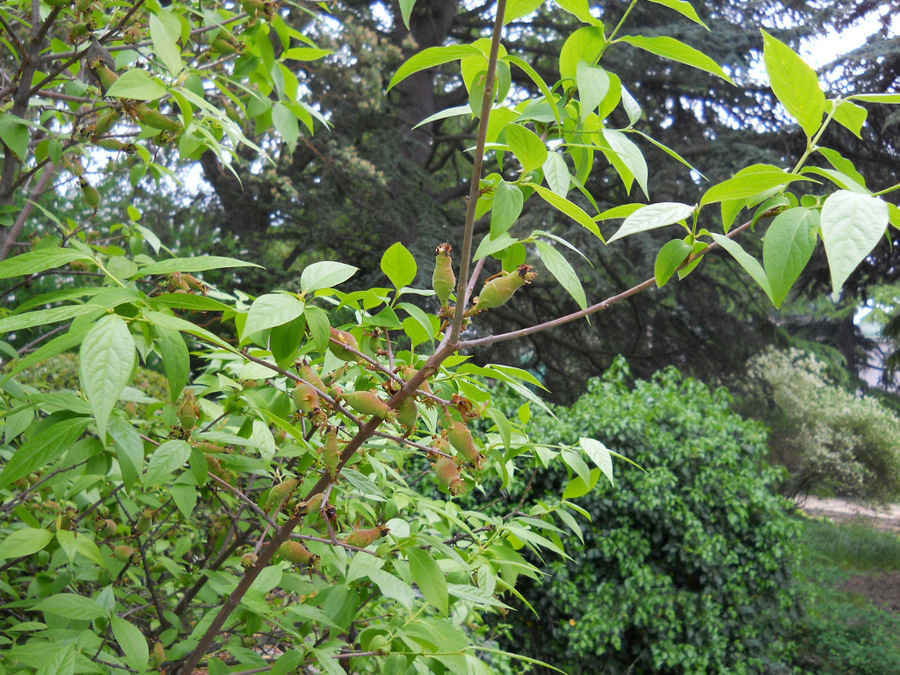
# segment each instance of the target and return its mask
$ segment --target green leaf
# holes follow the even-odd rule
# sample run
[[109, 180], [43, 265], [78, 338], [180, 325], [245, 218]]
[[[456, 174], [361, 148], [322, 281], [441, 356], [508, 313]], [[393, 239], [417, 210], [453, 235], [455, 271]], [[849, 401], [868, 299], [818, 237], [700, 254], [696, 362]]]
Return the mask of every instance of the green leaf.
[[401, 12], [401, 15], [403, 22], [407, 29], [409, 29], [409, 19], [416, 0], [399, 0], [399, 4]]
[[732, 200], [752, 197], [761, 193], [792, 182], [810, 179], [789, 173], [773, 165], [761, 164], [755, 164], [741, 170], [731, 178], [711, 187], [703, 196], [700, 203], [701, 208], [706, 205], [726, 200]]
[[69, 332], [52, 339], [37, 350], [26, 357], [17, 361], [13, 367], [7, 369], [5, 373], [0, 379], [0, 385], [24, 370], [47, 359], [75, 348], [79, 345], [90, 326], [85, 324], [74, 328], [70, 328]]
[[631, 175], [638, 183], [645, 195], [649, 200], [648, 179], [648, 168], [642, 153], [636, 144], [619, 131], [609, 129], [604, 129], [603, 134], [604, 139], [614, 154], [610, 156], [609, 151], [603, 147], [604, 152], [622, 178], [629, 193], [631, 185], [630, 179]]
[[517, 186], [501, 180], [495, 190], [490, 222], [490, 236], [492, 240], [506, 233], [517, 220], [522, 210], [524, 199], [522, 192]]
[[837, 151], [827, 148], [819, 148], [818, 150], [836, 170], [849, 177], [852, 181], [865, 188], [866, 184], [865, 178], [857, 171], [853, 163], [849, 160], [845, 158]]
[[[156, 54], [173, 76], [178, 76], [184, 67], [181, 56], [181, 51], [176, 44], [179, 36], [177, 32], [172, 35], [159, 16], [151, 13], [149, 21], [150, 34]], [[166, 14], [173, 16], [169, 11], [161, 10], [160, 14]]]
[[506, 128], [505, 133], [506, 142], [522, 165], [522, 173], [527, 174], [542, 166], [548, 155], [548, 151], [545, 144], [537, 134], [521, 125], [513, 124]]
[[156, 325], [155, 330], [156, 335], [155, 348], [160, 355], [169, 385], [169, 396], [172, 403], [177, 400], [188, 380], [190, 372], [190, 355], [185, 341], [180, 332]]
[[595, 65], [607, 44], [602, 24], [598, 26], [589, 26], [578, 29], [567, 38], [560, 52], [559, 63], [560, 78], [564, 80], [568, 78], [575, 81], [577, 77], [577, 67], [579, 62], [584, 62], [590, 65]]
[[292, 154], [295, 148], [300, 135], [299, 121], [297, 115], [287, 106], [282, 103], [276, 102], [272, 109], [272, 120], [275, 127], [287, 146], [288, 153]]
[[33, 327], [57, 323], [80, 316], [103, 314], [103, 308], [96, 305], [65, 305], [59, 307], [29, 312], [0, 319], [0, 334], [6, 333]]
[[579, 444], [586, 454], [596, 465], [614, 486], [612, 459], [611, 454], [604, 444], [595, 439], [585, 438], [580, 438]]
[[534, 12], [543, 4], [544, 0], [510, 0], [507, 5], [503, 20], [504, 25], [522, 17], [527, 16]]
[[388, 91], [414, 73], [439, 65], [474, 55], [482, 55], [481, 51], [472, 45], [448, 45], [437, 47], [430, 47], [415, 55], [408, 60], [397, 70], [388, 87]]
[[676, 239], [666, 243], [659, 252], [655, 261], [654, 274], [656, 282], [658, 288], [662, 288], [690, 255], [692, 249], [692, 245], [681, 239]]
[[776, 307], [780, 307], [792, 286], [808, 262], [816, 246], [819, 223], [819, 216], [817, 211], [798, 207], [784, 211], [774, 218], [764, 237], [763, 256], [764, 269], [769, 280], [773, 301]]
[[124, 320], [116, 315], [109, 315], [100, 319], [87, 334], [82, 342], [79, 354], [79, 374], [83, 389], [93, 409], [100, 439], [105, 440], [107, 426], [110, 415], [126, 385], [130, 380], [137, 358], [135, 343]]
[[191, 447], [188, 443], [182, 440], [169, 440], [157, 447], [151, 456], [147, 470], [142, 479], [142, 484], [146, 486], [162, 485], [174, 471], [186, 463], [190, 455]]
[[750, 255], [736, 242], [726, 236], [713, 233], [711, 235], [714, 241], [725, 250], [734, 257], [737, 261], [758, 285], [762, 288], [770, 299], [774, 304], [774, 299], [768, 279], [762, 266], [757, 260]]
[[124, 71], [112, 85], [107, 92], [107, 96], [128, 99], [133, 99], [143, 101], [152, 101], [160, 99], [168, 93], [166, 88], [158, 79], [154, 78], [145, 70], [135, 68]]
[[730, 83], [735, 84], [721, 66], [710, 57], [674, 38], [666, 36], [651, 37], [639, 36], [624, 36], [616, 40], [630, 44], [641, 49], [670, 60], [685, 64], [717, 76]]
[[82, 435], [90, 422], [90, 417], [77, 417], [66, 419], [60, 419], [57, 413], [45, 419], [41, 425], [32, 433], [27, 442], [17, 449], [0, 474], [0, 489], [23, 477], [45, 466], [66, 452]]
[[637, 233], [642, 232], [677, 223], [686, 219], [693, 213], [694, 207], [686, 204], [670, 202], [663, 202], [644, 206], [627, 217], [618, 231], [606, 243], [611, 243], [616, 240]]
[[602, 22], [590, 13], [590, 6], [588, 0], [555, 0], [556, 4], [565, 11], [573, 15], [581, 21], [592, 25], [600, 27], [602, 33]]
[[23, 119], [9, 113], [4, 113], [0, 115], [0, 139], [19, 159], [23, 160], [27, 157], [28, 147], [30, 140], [30, 133], [27, 125]]
[[47, 654], [42, 660], [40, 668], [36, 671], [35, 675], [74, 675], [76, 664], [76, 646], [74, 643], [64, 644], [61, 648], [53, 650], [47, 650]]
[[378, 587], [382, 594], [386, 597], [396, 600], [408, 609], [411, 609], [415, 601], [415, 594], [412, 588], [402, 580], [380, 569], [370, 568], [365, 571], [365, 575], [369, 577]]
[[604, 99], [609, 91], [610, 85], [610, 79], [605, 70], [599, 66], [592, 66], [581, 60], [576, 67], [576, 81], [579, 97], [581, 103], [580, 118], [582, 122], [597, 108]]
[[167, 307], [171, 307], [193, 311], [203, 312], [208, 311], [226, 311], [234, 309], [226, 304], [208, 297], [201, 295], [185, 293], [164, 293], [150, 298], [151, 303], [156, 309], [160, 306]]
[[153, 263], [141, 269], [136, 278], [151, 275], [162, 275], [176, 272], [191, 273], [215, 269], [243, 267], [261, 267], [260, 265], [228, 257], [216, 256], [197, 256], [185, 258], [175, 258]]
[[334, 261], [320, 261], [306, 266], [301, 275], [301, 291], [304, 295], [318, 290], [335, 286], [349, 279], [358, 271], [357, 267]]
[[146, 638], [137, 627], [114, 613], [111, 618], [111, 627], [116, 641], [121, 648], [125, 656], [125, 663], [131, 668], [139, 672], [145, 671], [149, 662], [149, 650]]
[[884, 234], [889, 221], [888, 205], [881, 199], [848, 191], [839, 191], [826, 198], [821, 211], [821, 232], [831, 273], [833, 297], [837, 302], [841, 288], [848, 277], [871, 252]]
[[249, 335], [277, 326], [289, 323], [304, 314], [306, 304], [293, 295], [285, 293], [271, 293], [260, 296], [252, 304], [242, 331], [242, 341]]
[[708, 26], [702, 21], [690, 3], [683, 0], [650, 0], [650, 2], [666, 6], [678, 12], [698, 24], [709, 30]]
[[764, 61], [773, 91], [778, 99], [793, 118], [797, 120], [808, 137], [815, 135], [822, 123], [825, 110], [826, 100], [815, 71], [795, 52], [787, 45], [762, 30], [764, 41]]
[[547, 158], [542, 167], [543, 172], [547, 184], [553, 192], [561, 197], [565, 198], [569, 190], [571, 183], [571, 176], [564, 158], [560, 153], [554, 152], [549, 152]]
[[0, 545], [0, 560], [29, 556], [45, 548], [53, 539], [53, 534], [46, 529], [38, 528], [26, 528], [12, 532]]
[[123, 481], [126, 491], [130, 491], [143, 470], [144, 456], [144, 449], [143, 442], [137, 430], [126, 420], [118, 416], [110, 418], [108, 431], [116, 446], [116, 455]]
[[595, 221], [583, 210], [575, 204], [567, 199], [544, 187], [536, 184], [530, 184], [530, 186], [538, 195], [552, 206], [577, 222], [587, 229], [603, 241], [603, 237]]
[[47, 598], [34, 605], [30, 611], [39, 611], [76, 620], [92, 620], [107, 617], [107, 612], [94, 600], [71, 593], [61, 593]]
[[540, 240], [536, 240], [535, 245], [546, 268], [575, 300], [582, 309], [586, 308], [587, 304], [585, 293], [577, 274], [565, 257], [550, 244]]
[[882, 93], [877, 93], [873, 94], [860, 94], [849, 96], [848, 99], [857, 100], [867, 102], [886, 104], [900, 104], [900, 94]]
[[16, 277], [34, 274], [59, 267], [75, 261], [88, 261], [93, 260], [90, 256], [82, 252], [72, 249], [45, 248], [32, 251], [0, 262], [0, 279]]
[[402, 243], [396, 242], [385, 251], [381, 259], [381, 269], [394, 285], [397, 290], [412, 284], [417, 274], [417, 264], [415, 258]]
[[[867, 110], [861, 106], [847, 100], [842, 100], [834, 111], [833, 120], [849, 130], [856, 136], [861, 139], [861, 130], [867, 118]], [[826, 102], [825, 112], [828, 113], [832, 110], [834, 103], [831, 99]]]
[[418, 548], [411, 547], [406, 550], [412, 576], [427, 600], [435, 606], [442, 615], [447, 616], [449, 604], [448, 586], [443, 571], [431, 555]]

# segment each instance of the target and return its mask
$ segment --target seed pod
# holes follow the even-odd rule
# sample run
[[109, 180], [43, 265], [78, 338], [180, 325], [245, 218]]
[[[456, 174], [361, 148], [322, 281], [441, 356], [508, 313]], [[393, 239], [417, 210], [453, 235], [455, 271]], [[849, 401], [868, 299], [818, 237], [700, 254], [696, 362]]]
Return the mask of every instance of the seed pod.
[[156, 641], [153, 646], [151, 653], [153, 661], [155, 667], [157, 667], [163, 663], [166, 659], [166, 654], [162, 644], [160, 641]]
[[[407, 382], [415, 377], [419, 371], [409, 366], [400, 366], [400, 373]], [[427, 379], [426, 379], [418, 386], [418, 391], [428, 394], [433, 394]]]
[[114, 548], [113, 556], [121, 562], [129, 562], [135, 553], [135, 549], [133, 547], [126, 545], [119, 545]]
[[81, 179], [79, 183], [84, 201], [89, 206], [95, 209], [99, 207], [100, 201], [100, 194], [98, 189], [88, 183], [85, 179]]
[[518, 288], [532, 281], [536, 276], [529, 265], [520, 265], [516, 271], [504, 274], [488, 282], [484, 286], [471, 311], [473, 313], [501, 306], [509, 300]]
[[460, 467], [456, 460], [448, 457], [440, 457], [434, 466], [436, 476], [442, 485], [448, 488], [449, 492], [454, 495], [458, 494], [463, 484], [460, 474]]
[[212, 49], [222, 55], [231, 55], [242, 51], [243, 44], [241, 42], [229, 40], [223, 37], [217, 37], [211, 41], [210, 45]]
[[441, 303], [442, 308], [446, 308], [448, 305], [449, 298], [455, 287], [456, 281], [451, 258], [452, 248], [449, 243], [444, 243], [436, 248], [436, 258], [432, 281], [433, 283], [433, 289]]
[[[203, 455], [206, 459], [208, 472], [220, 478], [223, 478], [225, 472], [219, 460], [215, 456], [208, 454]], [[197, 446], [199, 450], [202, 443]]]
[[85, 13], [91, 10], [94, 4], [94, 0], [76, 0], [76, 4], [75, 8], [76, 12], [81, 13]]
[[410, 433], [416, 426], [418, 415], [418, 410], [415, 402], [411, 396], [403, 401], [398, 408], [397, 413], [397, 418], [401, 425]]
[[320, 510], [323, 498], [323, 493], [318, 493], [307, 501], [299, 502], [295, 508], [295, 513], [299, 512], [300, 515], [312, 514]]
[[271, 489], [268, 496], [265, 509], [270, 516], [275, 512], [277, 512], [298, 487], [300, 481], [296, 478], [290, 478]]
[[194, 428], [200, 414], [200, 410], [196, 403], [193, 393], [189, 391], [185, 391], [178, 412], [178, 416], [182, 429], [187, 432]]
[[376, 527], [365, 529], [356, 529], [343, 539], [344, 543], [361, 548], [365, 548], [378, 539], [385, 536], [389, 533], [390, 528], [383, 526], [376, 526]]
[[328, 427], [324, 437], [324, 443], [321, 452], [324, 463], [330, 469], [333, 475], [339, 464], [341, 456], [341, 451], [338, 443], [336, 427]]
[[450, 443], [457, 452], [467, 461], [471, 463], [478, 469], [482, 469], [483, 457], [478, 450], [474, 442], [471, 432], [465, 424], [457, 421], [448, 415], [443, 418], [443, 425]]
[[397, 414], [395, 410], [389, 407], [385, 401], [378, 397], [376, 393], [372, 391], [357, 391], [355, 392], [345, 392], [342, 397], [350, 406], [353, 410], [361, 414], [367, 415], [371, 415], [385, 419], [395, 419]]
[[205, 296], [208, 292], [209, 286], [193, 275], [188, 273], [183, 273], [183, 278], [190, 290], [202, 292]]
[[319, 408], [319, 401], [317, 391], [312, 385], [302, 382], [297, 382], [292, 392], [292, 398], [295, 404], [301, 412], [308, 414]]
[[307, 382], [322, 392], [326, 391], [326, 386], [314, 368], [308, 362], [304, 360], [297, 365], [298, 374]]
[[101, 139], [96, 142], [97, 146], [106, 150], [114, 152], [121, 152], [125, 150], [126, 144], [118, 139]]
[[258, 558], [257, 554], [252, 552], [248, 552], [242, 556], [240, 563], [244, 569], [248, 569], [254, 566]]
[[142, 104], [136, 109], [135, 113], [141, 124], [157, 129], [170, 132], [177, 134], [183, 131], [183, 125], [179, 122], [170, 118], [156, 110], [154, 110]]
[[356, 354], [348, 350], [347, 346], [359, 352], [359, 347], [355, 337], [349, 332], [336, 329], [332, 327], [330, 330], [330, 335], [331, 339], [328, 346], [329, 350], [336, 356], [345, 361], [354, 361], [358, 358]]
[[104, 94], [117, 81], [119, 76], [101, 59], [97, 59], [90, 64], [90, 70], [97, 80]]
[[97, 526], [97, 535], [107, 538], [114, 536], [117, 532], [117, 526], [116, 522], [110, 519], [99, 519]]
[[116, 123], [120, 117], [120, 113], [114, 109], [110, 109], [99, 116], [94, 129], [94, 136], [100, 136], [105, 135]]
[[75, 45], [86, 39], [91, 30], [92, 22], [82, 22], [71, 25], [68, 35], [68, 44]]
[[127, 44], [134, 44], [141, 40], [143, 33], [142, 29], [138, 25], [133, 25], [124, 30], [123, 42]]
[[135, 529], [138, 533], [143, 534], [149, 530], [152, 525], [152, 517], [145, 511], [140, 517], [137, 521], [135, 525]]
[[299, 541], [294, 540], [290, 540], [285, 542], [279, 547], [278, 552], [284, 559], [295, 564], [315, 564], [319, 557], [311, 553], [305, 545]]

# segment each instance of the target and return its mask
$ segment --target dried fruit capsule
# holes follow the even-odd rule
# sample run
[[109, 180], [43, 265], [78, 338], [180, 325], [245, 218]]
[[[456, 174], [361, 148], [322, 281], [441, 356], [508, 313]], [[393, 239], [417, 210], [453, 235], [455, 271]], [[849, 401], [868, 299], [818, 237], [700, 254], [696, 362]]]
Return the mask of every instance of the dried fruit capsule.
[[376, 393], [372, 391], [357, 391], [353, 392], [344, 392], [343, 398], [355, 412], [366, 415], [371, 415], [385, 419], [394, 419], [398, 413], [394, 409], [390, 408], [384, 400], [378, 397]]
[[271, 514], [274, 511], [280, 510], [280, 508], [284, 503], [293, 493], [297, 488], [300, 481], [296, 478], [291, 478], [270, 489], [266, 504], [266, 511]]
[[314, 564], [319, 557], [311, 553], [307, 547], [299, 541], [291, 540], [285, 542], [279, 547], [278, 552], [284, 559], [295, 564]]
[[441, 303], [442, 308], [446, 308], [448, 305], [449, 298], [455, 287], [456, 281], [451, 258], [452, 248], [449, 243], [444, 243], [437, 247], [435, 265], [432, 281], [434, 291]]
[[348, 349], [348, 347], [353, 349], [359, 352], [359, 347], [355, 337], [349, 332], [336, 329], [332, 327], [330, 330], [330, 340], [328, 348], [337, 357], [345, 361], [354, 361], [358, 358], [356, 354]]
[[460, 467], [456, 460], [448, 457], [440, 457], [434, 466], [436, 476], [442, 485], [448, 488], [449, 492], [454, 495], [458, 494], [464, 484], [460, 476]]
[[449, 416], [445, 416], [443, 420], [443, 425], [450, 443], [457, 452], [466, 460], [470, 462], [478, 469], [482, 469], [483, 457], [478, 450], [475, 444], [471, 433], [467, 426], [463, 423], [455, 420]]
[[520, 265], [516, 271], [504, 274], [488, 282], [484, 286], [471, 311], [473, 313], [501, 306], [509, 300], [518, 288], [532, 281], [537, 276], [529, 265]]
[[389, 533], [390, 528], [383, 526], [379, 526], [371, 528], [356, 529], [343, 539], [344, 543], [360, 548], [364, 548], [368, 546], [378, 539], [385, 536]]
[[297, 382], [292, 392], [292, 398], [298, 409], [304, 413], [310, 413], [319, 408], [319, 403], [318, 394], [315, 388], [311, 385], [304, 382]]

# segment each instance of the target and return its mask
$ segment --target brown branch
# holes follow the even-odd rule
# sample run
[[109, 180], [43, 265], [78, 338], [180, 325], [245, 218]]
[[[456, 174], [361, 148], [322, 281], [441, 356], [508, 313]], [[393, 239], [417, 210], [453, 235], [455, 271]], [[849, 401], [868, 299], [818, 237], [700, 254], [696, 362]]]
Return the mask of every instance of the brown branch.
[[21, 234], [25, 224], [33, 211], [34, 203], [46, 189], [50, 180], [55, 173], [56, 169], [56, 164], [50, 161], [46, 166], [40, 178], [35, 186], [32, 190], [28, 200], [20, 212], [13, 226], [4, 239], [0, 244], [0, 262], [5, 259]]

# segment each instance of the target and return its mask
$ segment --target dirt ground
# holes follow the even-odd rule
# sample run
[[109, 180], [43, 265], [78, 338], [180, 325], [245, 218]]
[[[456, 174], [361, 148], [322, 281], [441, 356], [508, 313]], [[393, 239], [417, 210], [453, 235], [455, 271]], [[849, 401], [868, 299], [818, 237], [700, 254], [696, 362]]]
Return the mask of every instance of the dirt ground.
[[[825, 516], [837, 522], [860, 520], [867, 521], [879, 529], [900, 534], [900, 504], [877, 509], [869, 508], [847, 500], [839, 499], [822, 499], [810, 497], [797, 504], [807, 514], [818, 517]], [[888, 572], [853, 576], [843, 585], [842, 590], [852, 594], [862, 596], [871, 600], [874, 605], [895, 613], [900, 614], [900, 572]]]

